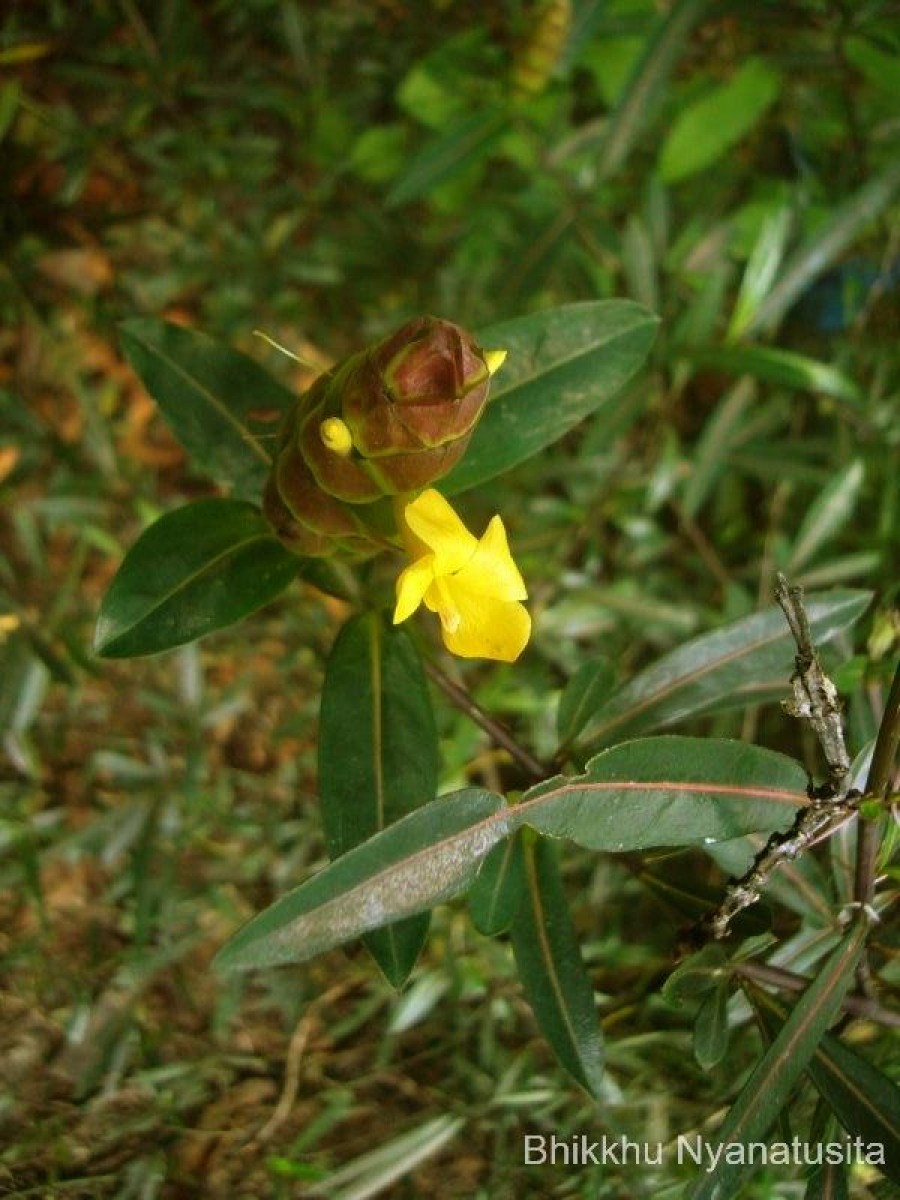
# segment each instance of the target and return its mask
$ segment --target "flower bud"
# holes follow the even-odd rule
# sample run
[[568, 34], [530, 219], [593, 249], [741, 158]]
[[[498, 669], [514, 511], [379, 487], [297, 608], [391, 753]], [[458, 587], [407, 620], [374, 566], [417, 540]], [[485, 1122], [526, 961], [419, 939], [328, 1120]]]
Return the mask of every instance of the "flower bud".
[[490, 378], [505, 358], [504, 351], [483, 351], [463, 328], [431, 316], [412, 319], [386, 339], [346, 359], [314, 382], [285, 415], [262, 507], [282, 542], [298, 554], [318, 556], [336, 553], [370, 554], [397, 538], [387, 498], [417, 492], [444, 476], [462, 456], [489, 396]]

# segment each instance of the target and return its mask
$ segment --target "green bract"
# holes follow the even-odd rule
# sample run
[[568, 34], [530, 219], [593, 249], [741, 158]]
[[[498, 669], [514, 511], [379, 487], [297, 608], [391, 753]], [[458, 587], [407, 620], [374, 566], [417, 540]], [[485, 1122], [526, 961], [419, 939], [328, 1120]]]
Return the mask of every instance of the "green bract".
[[418, 491], [444, 476], [460, 459], [487, 401], [491, 374], [485, 355], [471, 336], [458, 325], [431, 316], [411, 320], [385, 340], [348, 358], [319, 379], [293, 405], [282, 423], [277, 450], [264, 495], [264, 511], [279, 538], [290, 549], [305, 556], [325, 556], [340, 552], [359, 556], [371, 554], [394, 535], [391, 497]]

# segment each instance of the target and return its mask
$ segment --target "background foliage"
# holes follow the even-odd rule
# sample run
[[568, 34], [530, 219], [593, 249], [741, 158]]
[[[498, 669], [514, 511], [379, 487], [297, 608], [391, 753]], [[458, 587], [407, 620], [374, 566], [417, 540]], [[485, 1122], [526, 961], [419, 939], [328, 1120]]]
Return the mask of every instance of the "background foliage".
[[[238, 923], [326, 861], [315, 797], [315, 724], [322, 660], [344, 608], [299, 585], [239, 629], [155, 660], [101, 665], [89, 650], [98, 602], [127, 545], [159, 514], [215, 493], [183, 457], [122, 358], [119, 321], [160, 314], [244, 348], [296, 390], [326, 365], [421, 311], [478, 326], [572, 301], [632, 297], [663, 317], [652, 365], [634, 386], [553, 448], [461, 502], [475, 527], [500, 506], [532, 595], [536, 639], [516, 669], [473, 667], [465, 678], [481, 702], [549, 754], [562, 683], [591, 658], [590, 687], [609, 688], [685, 640], [766, 606], [777, 568], [808, 586], [866, 586], [877, 598], [840, 667], [854, 748], [870, 740], [898, 639], [898, 238], [900, 46], [896, 8], [887, 3], [652, 4], [645, 0], [576, 3], [567, 37], [555, 37], [547, 6], [518, 3], [107, 3], [13, 5], [0, 26], [2, 524], [0, 690], [4, 992], [1, 1000], [5, 1185], [63, 1195], [285, 1195], [326, 1180], [329, 1195], [363, 1195], [413, 1165], [397, 1195], [653, 1194], [682, 1180], [522, 1167], [522, 1132], [604, 1132], [650, 1141], [691, 1130], [734, 1092], [707, 1043], [698, 1066], [690, 1050], [693, 1009], [674, 1007], [659, 991], [675, 960], [680, 918], [658, 900], [690, 880], [721, 888], [722, 875], [697, 855], [605, 858], [575, 850], [559, 860], [609, 1042], [599, 1114], [558, 1067], [536, 1032], [509, 965], [525, 941], [477, 939], [461, 908], [440, 909], [411, 988], [398, 998], [357, 951], [333, 953], [307, 967], [222, 982], [208, 960]], [[501, 781], [504, 762], [456, 712], [439, 705], [442, 789]], [[799, 728], [768, 706], [700, 718], [681, 732], [747, 737], [817, 763]], [[821, 942], [782, 907], [775, 924], [799, 970]], [[890, 1074], [898, 1052], [874, 1025], [857, 1025], [868, 1056]], [[298, 369], [251, 336], [262, 327], [310, 362]], [[788, 1195], [782, 1171], [748, 1184], [747, 1196]], [[731, 1050], [751, 1065], [760, 1042], [745, 1021]], [[874, 1197], [886, 1185], [860, 1172], [851, 1194]], [[890, 963], [897, 937], [887, 928], [880, 951]]]

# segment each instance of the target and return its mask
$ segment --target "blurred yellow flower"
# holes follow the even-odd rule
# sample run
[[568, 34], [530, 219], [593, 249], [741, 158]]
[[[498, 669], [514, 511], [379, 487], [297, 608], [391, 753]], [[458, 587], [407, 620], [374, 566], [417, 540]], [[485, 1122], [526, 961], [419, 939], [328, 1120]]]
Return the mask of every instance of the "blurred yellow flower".
[[530, 615], [520, 602], [528, 597], [524, 583], [512, 558], [501, 518], [494, 515], [481, 539], [476, 539], [466, 528], [446, 499], [433, 489], [427, 489], [398, 513], [400, 528], [411, 562], [398, 577], [396, 588], [397, 601], [393, 619], [396, 625], [405, 620], [423, 603], [440, 617], [445, 647], [460, 657], [515, 661], [527, 643], [531, 629]]

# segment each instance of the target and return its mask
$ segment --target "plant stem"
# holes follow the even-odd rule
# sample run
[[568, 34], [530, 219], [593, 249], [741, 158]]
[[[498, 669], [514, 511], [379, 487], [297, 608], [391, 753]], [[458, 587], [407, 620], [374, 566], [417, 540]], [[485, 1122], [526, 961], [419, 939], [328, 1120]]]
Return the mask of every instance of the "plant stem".
[[465, 688], [455, 682], [439, 667], [433, 662], [426, 660], [425, 665], [428, 675], [456, 707], [487, 733], [495, 744], [506, 750], [515, 761], [532, 777], [537, 780], [544, 780], [550, 773], [530, 752], [519, 744], [506, 728], [483, 710]]

